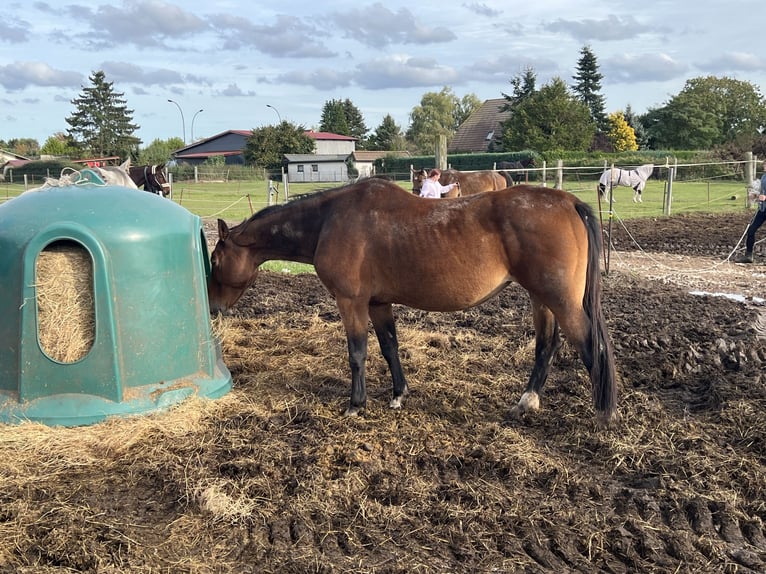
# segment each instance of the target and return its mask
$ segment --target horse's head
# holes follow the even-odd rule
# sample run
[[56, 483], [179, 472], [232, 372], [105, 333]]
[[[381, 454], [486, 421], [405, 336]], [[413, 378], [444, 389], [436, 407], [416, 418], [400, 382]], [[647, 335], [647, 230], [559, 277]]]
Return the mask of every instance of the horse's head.
[[412, 190], [413, 194], [420, 195], [423, 183], [428, 177], [428, 172], [424, 167], [419, 169], [411, 169], [412, 175], [412, 183], [413, 185]]
[[462, 194], [461, 186], [462, 182], [460, 181], [459, 172], [452, 169], [449, 169], [442, 171], [439, 177], [439, 183], [442, 185], [457, 184], [454, 188], [444, 195], [442, 197], [460, 197]]
[[165, 163], [157, 165], [147, 166], [144, 167], [145, 173], [145, 186], [148, 191], [164, 196], [168, 196], [170, 192], [171, 188], [164, 169]]
[[219, 238], [210, 258], [211, 269], [208, 281], [208, 294], [210, 310], [214, 312], [227, 310], [234, 305], [254, 282], [257, 276], [258, 266], [252, 264], [247, 245], [238, 245], [234, 239], [236, 235], [236, 228], [231, 231], [223, 220], [218, 219], [218, 228]]

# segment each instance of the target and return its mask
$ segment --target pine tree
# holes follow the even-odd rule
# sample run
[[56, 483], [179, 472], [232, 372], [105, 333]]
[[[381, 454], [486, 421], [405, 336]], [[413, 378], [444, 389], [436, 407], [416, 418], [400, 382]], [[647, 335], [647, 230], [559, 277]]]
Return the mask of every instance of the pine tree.
[[342, 101], [333, 99], [326, 102], [323, 107], [320, 124], [320, 131], [325, 132], [333, 133], [341, 135], [351, 135], [345, 112], [344, 106]]
[[368, 131], [362, 114], [358, 108], [353, 104], [351, 100], [347, 98], [342, 103], [342, 105], [349, 133], [347, 135], [357, 138], [357, 149], [365, 149], [365, 139]]
[[70, 127], [66, 133], [83, 153], [99, 157], [119, 156], [121, 158], [127, 158], [135, 154], [141, 140], [132, 134], [141, 126], [132, 123], [133, 110], [127, 109], [124, 93], [114, 91], [112, 82], [106, 82], [104, 71], [96, 71], [89, 78], [91, 87], [84, 87], [81, 95], [70, 102], [77, 108], [66, 120]]
[[368, 148], [372, 150], [389, 151], [397, 151], [405, 149], [405, 139], [400, 127], [395, 122], [391, 115], [387, 114], [371, 136], [368, 142]]
[[536, 92], [536, 74], [533, 68], [527, 66], [523, 73], [517, 75], [509, 81], [513, 89], [511, 95], [502, 93], [503, 96], [508, 102], [503, 106], [502, 111], [512, 110], [516, 105], [520, 104], [523, 100]]
[[599, 71], [596, 57], [588, 46], [584, 46], [580, 52], [581, 56], [577, 63], [577, 72], [573, 77], [576, 82], [571, 88], [582, 102], [589, 108], [591, 117], [600, 132], [605, 133], [610, 129], [605, 112], [604, 96], [600, 93], [603, 76]]

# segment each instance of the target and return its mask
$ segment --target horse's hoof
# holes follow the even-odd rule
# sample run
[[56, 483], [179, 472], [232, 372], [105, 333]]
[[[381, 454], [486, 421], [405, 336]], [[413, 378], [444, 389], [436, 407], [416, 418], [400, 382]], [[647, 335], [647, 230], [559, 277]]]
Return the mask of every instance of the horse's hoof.
[[517, 405], [512, 408], [510, 412], [510, 416], [515, 419], [521, 419], [526, 412], [539, 410], [540, 405], [539, 396], [535, 391], [528, 391], [523, 393]]
[[612, 413], [597, 412], [596, 417], [596, 422], [599, 428], [604, 429], [608, 429], [612, 428], [618, 424], [620, 420], [620, 414], [616, 411], [610, 412]]
[[362, 409], [362, 407], [354, 406], [349, 406], [344, 413], [344, 417], [351, 417], [358, 416]]
[[396, 397], [391, 400], [389, 404], [390, 409], [399, 410], [402, 408], [403, 397], [401, 395], [400, 397]]

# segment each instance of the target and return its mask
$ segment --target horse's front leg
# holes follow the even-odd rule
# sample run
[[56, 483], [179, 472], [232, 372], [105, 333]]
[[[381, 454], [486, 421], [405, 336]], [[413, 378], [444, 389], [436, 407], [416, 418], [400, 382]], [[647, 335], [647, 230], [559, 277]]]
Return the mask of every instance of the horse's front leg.
[[356, 415], [365, 407], [367, 398], [365, 376], [368, 339], [367, 334], [367, 326], [369, 318], [366, 303], [361, 305], [358, 301], [352, 300], [338, 299], [337, 304], [346, 331], [349, 361], [351, 373], [351, 395], [349, 405], [345, 412], [346, 417]]
[[536, 333], [535, 362], [527, 386], [518, 403], [511, 410], [510, 415], [514, 418], [520, 418], [525, 412], [539, 409], [542, 388], [548, 377], [551, 365], [562, 343], [559, 334], [559, 325], [551, 310], [533, 300], [532, 304], [533, 312], [533, 321]]
[[382, 305], [370, 305], [369, 314], [383, 355], [389, 367], [393, 384], [393, 395], [389, 406], [394, 409], [401, 409], [403, 397], [408, 391], [406, 379], [400, 362], [398, 342], [391, 303]]

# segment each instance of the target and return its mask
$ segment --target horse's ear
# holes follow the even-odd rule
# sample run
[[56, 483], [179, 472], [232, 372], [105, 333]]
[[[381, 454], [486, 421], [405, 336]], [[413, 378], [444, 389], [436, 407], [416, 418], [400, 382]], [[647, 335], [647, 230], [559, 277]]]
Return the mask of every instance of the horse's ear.
[[218, 228], [219, 238], [221, 241], [225, 241], [229, 234], [229, 229], [227, 225], [224, 220], [218, 218]]

